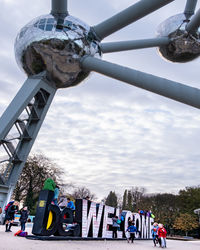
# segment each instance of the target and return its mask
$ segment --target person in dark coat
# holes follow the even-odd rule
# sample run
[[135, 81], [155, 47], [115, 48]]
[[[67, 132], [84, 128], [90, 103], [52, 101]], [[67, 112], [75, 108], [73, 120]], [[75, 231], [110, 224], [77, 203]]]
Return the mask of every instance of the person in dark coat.
[[120, 226], [117, 222], [118, 222], [118, 216], [114, 216], [112, 219], [113, 223], [112, 223], [113, 237], [113, 238], [117, 238], [117, 230], [118, 230]]
[[25, 225], [27, 221], [29, 213], [27, 207], [25, 206], [22, 210], [21, 208], [21, 213], [20, 211], [21, 215], [19, 220], [21, 223], [21, 230], [24, 231], [25, 231]]
[[19, 212], [18, 211], [18, 207], [19, 205], [18, 201], [14, 201], [14, 203], [10, 206], [9, 206], [7, 211], [6, 213], [5, 220], [5, 224], [6, 228], [5, 232], [12, 232], [11, 229], [12, 226], [14, 221], [14, 217], [15, 213]]

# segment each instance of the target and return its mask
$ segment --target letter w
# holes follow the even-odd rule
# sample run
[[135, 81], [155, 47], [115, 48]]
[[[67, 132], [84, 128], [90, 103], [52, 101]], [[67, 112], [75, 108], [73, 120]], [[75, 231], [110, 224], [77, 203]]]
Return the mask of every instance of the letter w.
[[99, 204], [98, 213], [97, 212], [96, 203], [92, 202], [91, 202], [89, 210], [89, 212], [87, 212], [88, 210], [88, 202], [87, 200], [83, 200], [82, 218], [82, 237], [88, 237], [89, 229], [90, 231], [91, 221], [92, 223], [92, 237], [96, 238], [98, 237], [99, 229], [100, 226], [103, 209], [103, 205], [101, 204]]

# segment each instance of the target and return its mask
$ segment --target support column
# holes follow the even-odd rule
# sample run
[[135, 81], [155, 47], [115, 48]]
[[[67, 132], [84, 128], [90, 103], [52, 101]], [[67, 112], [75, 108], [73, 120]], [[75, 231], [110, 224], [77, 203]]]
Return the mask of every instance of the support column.
[[66, 16], [68, 15], [67, 0], [51, 0], [52, 4], [52, 8], [51, 13], [53, 15], [59, 15]]
[[[35, 76], [27, 79], [13, 100], [5, 111], [0, 119], [0, 146], [5, 153], [5, 160], [0, 161], [0, 167], [3, 173], [0, 178], [1, 182], [0, 194], [2, 207], [4, 206], [10, 198], [27, 159], [29, 153], [31, 149], [46, 115], [57, 89], [57, 88], [43, 79], [43, 76]], [[14, 129], [17, 134], [12, 134]]]
[[193, 15], [197, 4], [197, 0], [187, 0], [185, 8], [184, 13], [186, 17], [186, 19], [188, 19]]

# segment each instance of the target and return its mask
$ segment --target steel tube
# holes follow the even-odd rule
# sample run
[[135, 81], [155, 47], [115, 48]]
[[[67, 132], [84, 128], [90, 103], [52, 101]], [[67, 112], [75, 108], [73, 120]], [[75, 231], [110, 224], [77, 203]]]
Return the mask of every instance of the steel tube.
[[[38, 77], [34, 76], [36, 77], [29, 77], [25, 82], [12, 101], [0, 118], [0, 140], [4, 139], [7, 134], [16, 120], [20, 115], [24, 109], [28, 104], [41, 87], [44, 81], [42, 77]], [[50, 90], [54, 88], [49, 85]]]
[[140, 49], [144, 48], [157, 47], [169, 44], [170, 40], [168, 37], [164, 37], [160, 38], [156, 38], [139, 40], [125, 41], [115, 42], [105, 43], [101, 43], [100, 46], [102, 52], [105, 53], [118, 52], [122, 51]]
[[[38, 104], [37, 100], [34, 109], [29, 109], [30, 113], [28, 117], [28, 121], [26, 125], [26, 129], [22, 133], [20, 137], [16, 148], [15, 149], [15, 153], [18, 157], [19, 161], [13, 161], [13, 155], [9, 157], [10, 165], [12, 162], [12, 167], [7, 180], [5, 181], [4, 185], [0, 185], [0, 198], [2, 197], [1, 205], [5, 203], [11, 196], [26, 161], [29, 153], [31, 149], [46, 115], [55, 94], [57, 89], [54, 85], [47, 82], [43, 76], [45, 75], [40, 73], [40, 75], [29, 77], [25, 82], [13, 100], [5, 111], [0, 119], [0, 142], [5, 139], [9, 132], [12, 127], [13, 127], [17, 120], [30, 103], [33, 98], [43, 90], [47, 93], [45, 100], [47, 101], [41, 105], [36, 105]], [[37, 115], [37, 119], [32, 118], [32, 111], [30, 111], [35, 109]], [[28, 140], [25, 139], [26, 135], [26, 131], [30, 136]], [[7, 191], [3, 195], [2, 187]]]
[[100, 40], [101, 40], [106, 37], [117, 31], [130, 24], [158, 9], [168, 4], [175, 0], [142, 0], [117, 14], [110, 18], [97, 25], [92, 27], [96, 34], [99, 39]]
[[200, 90], [196, 88], [192, 87], [176, 82], [163, 78], [159, 77], [122, 66], [99, 59], [92, 57], [88, 56], [83, 58], [81, 62], [83, 69], [97, 72], [110, 77], [127, 83], [137, 87], [141, 88], [177, 101], [194, 107], [200, 109]]
[[184, 13], [187, 19], [188, 19], [193, 15], [197, 4], [197, 0], [187, 0], [185, 8]]
[[186, 31], [190, 33], [195, 33], [198, 29], [200, 25], [200, 8], [196, 13], [191, 19], [190, 21], [186, 26]]
[[52, 5], [51, 14], [54, 15], [60, 15], [64, 16], [62, 15], [66, 16], [68, 14], [67, 1], [67, 0], [51, 0]]

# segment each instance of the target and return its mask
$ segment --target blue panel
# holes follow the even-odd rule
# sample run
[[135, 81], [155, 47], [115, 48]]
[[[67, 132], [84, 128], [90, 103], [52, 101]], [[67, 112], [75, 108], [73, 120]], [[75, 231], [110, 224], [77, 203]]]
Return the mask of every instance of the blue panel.
[[41, 19], [39, 22], [39, 24], [44, 24], [45, 23], [47, 19]]
[[52, 18], [48, 18], [47, 21], [47, 23], [54, 23], [54, 20], [56, 19]]
[[44, 30], [45, 25], [44, 24], [40, 24], [39, 27], [40, 29]]
[[47, 24], [45, 30], [48, 31], [52, 31], [53, 27], [53, 25], [51, 24]]

